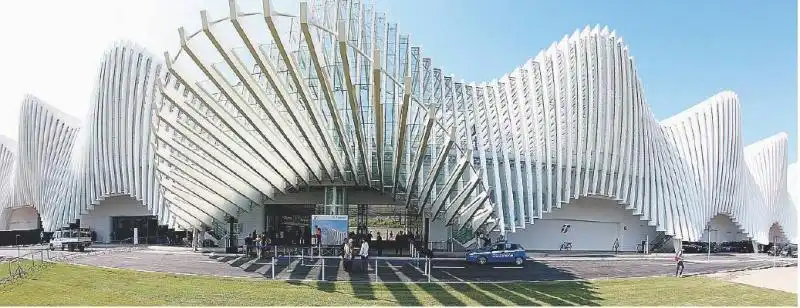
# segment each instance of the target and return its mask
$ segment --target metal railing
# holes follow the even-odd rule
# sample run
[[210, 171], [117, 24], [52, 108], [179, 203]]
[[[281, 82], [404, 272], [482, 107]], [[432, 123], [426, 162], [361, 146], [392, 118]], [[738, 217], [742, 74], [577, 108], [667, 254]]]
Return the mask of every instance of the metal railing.
[[51, 264], [68, 262], [80, 257], [112, 254], [122, 252], [129, 252], [143, 248], [144, 246], [132, 245], [132, 237], [121, 241], [123, 245], [116, 245], [112, 248], [97, 250], [90, 250], [83, 252], [65, 252], [52, 250], [47, 246], [34, 247], [30, 246], [17, 246], [17, 256], [13, 257], [6, 257], [7, 261], [0, 261], [0, 284], [10, 282], [25, 277], [29, 274], [45, 268]]
[[45, 255], [45, 250], [41, 249], [37, 249], [32, 251], [29, 250], [22, 255], [20, 250], [18, 250], [18, 256], [11, 258], [7, 261], [0, 263], [1, 264], [5, 265], [3, 269], [4, 273], [1, 275], [0, 284], [7, 283], [26, 276], [27, 275], [42, 268], [47, 265], [47, 259]]
[[[343, 257], [335, 254], [342, 248], [334, 247], [296, 247], [274, 246], [267, 247], [258, 258], [253, 259], [254, 263], [260, 260], [269, 260], [269, 263], [258, 263], [261, 265], [270, 266], [269, 277], [274, 280], [281, 280], [277, 277], [276, 268], [283, 264], [288, 267], [293, 261], [298, 261], [298, 265], [306, 267], [320, 267], [320, 272], [317, 278], [311, 280], [326, 281], [326, 264], [337, 263], [345, 261], [353, 262], [350, 264], [363, 264], [366, 268], [365, 273], [374, 274], [374, 282], [380, 281], [379, 270], [381, 267], [378, 262], [383, 261], [389, 263], [392, 261], [403, 261], [417, 270], [423, 275], [428, 282], [431, 282], [431, 265], [435, 260], [444, 261], [463, 261], [463, 258], [430, 258], [423, 253], [413, 244], [409, 243], [408, 247], [409, 251], [409, 257], [394, 257], [372, 256], [365, 260], [361, 260], [357, 254], [353, 259], [347, 260]], [[373, 278], [369, 276], [370, 282]], [[303, 280], [309, 280], [304, 277]]]

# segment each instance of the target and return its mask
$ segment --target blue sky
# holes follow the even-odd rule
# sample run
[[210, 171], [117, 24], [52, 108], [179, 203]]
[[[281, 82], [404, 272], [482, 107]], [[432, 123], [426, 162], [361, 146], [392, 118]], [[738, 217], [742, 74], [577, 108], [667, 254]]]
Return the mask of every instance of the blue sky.
[[721, 0], [699, 1], [680, 0], [666, 1], [587, 1], [569, 0], [547, 1], [519, 0], [384, 0], [377, 2], [377, 9], [388, 13], [389, 20], [398, 23], [400, 32], [411, 34], [412, 43], [422, 46], [424, 55], [433, 59], [434, 65], [468, 81], [488, 81], [512, 70], [563, 36], [587, 25], [607, 25], [623, 37], [636, 61], [644, 86], [647, 102], [659, 120], [680, 112], [723, 90], [731, 90], [738, 94], [742, 109], [744, 143], [748, 144], [783, 131], [790, 135], [789, 162], [796, 161], [797, 137], [797, 2], [786, 0], [765, 1]]

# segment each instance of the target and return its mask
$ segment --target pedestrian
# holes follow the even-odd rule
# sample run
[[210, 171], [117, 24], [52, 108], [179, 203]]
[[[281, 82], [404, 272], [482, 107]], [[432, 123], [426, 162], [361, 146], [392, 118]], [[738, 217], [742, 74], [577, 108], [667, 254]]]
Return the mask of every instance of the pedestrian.
[[676, 253], [675, 258], [676, 263], [677, 261], [676, 270], [676, 277], [682, 277], [682, 275], [684, 268], [684, 263], [683, 252], [684, 251], [680, 250]]
[[375, 245], [377, 252], [377, 256], [382, 256], [382, 239], [380, 231], [379, 233], [378, 231], [375, 243]]
[[403, 245], [404, 245], [403, 240], [403, 233], [404, 232], [400, 231], [396, 234], [395, 239], [395, 252], [398, 256], [401, 255], [402, 255]]
[[256, 254], [258, 259], [261, 259], [262, 255], [262, 240], [261, 235], [257, 235], [256, 238], [255, 242]]
[[344, 244], [343, 247], [342, 260], [343, 258], [343, 266], [346, 272], [350, 272], [351, 267], [352, 249], [352, 239], [347, 239]]
[[267, 250], [268, 240], [265, 233], [261, 232], [263, 233], [260, 236], [260, 240], [261, 251], [260, 253], [262, 259], [264, 257]]
[[251, 235], [247, 235], [245, 238], [245, 255], [250, 258], [250, 254], [252, 245], [253, 238], [252, 240]]
[[304, 228], [301, 228], [299, 231], [299, 241], [301, 246], [303, 246], [306, 244], [305, 241], [306, 233]]
[[363, 241], [362, 242], [361, 247], [359, 253], [361, 257], [361, 260], [362, 268], [365, 272], [368, 271], [368, 266], [369, 246], [369, 241], [365, 240]]

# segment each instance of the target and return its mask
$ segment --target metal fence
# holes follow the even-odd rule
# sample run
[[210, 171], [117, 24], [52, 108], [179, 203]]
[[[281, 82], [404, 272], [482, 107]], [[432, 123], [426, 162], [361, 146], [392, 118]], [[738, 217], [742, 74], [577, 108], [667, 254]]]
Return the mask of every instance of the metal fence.
[[[407, 276], [407, 281], [424, 282], [439, 280], [431, 275], [432, 264], [444, 261], [464, 261], [464, 258], [432, 258], [419, 250], [414, 245], [410, 245], [406, 248], [409, 255], [400, 257], [389, 257], [370, 255], [368, 259], [362, 260], [359, 255], [355, 255], [354, 259], [346, 260], [340, 255], [341, 247], [295, 247], [271, 246], [262, 251], [261, 255], [255, 258], [238, 255], [233, 264], [243, 262], [237, 266], [265, 268], [264, 278], [279, 280], [308, 280], [317, 281], [340, 280], [337, 274], [339, 263], [347, 268], [346, 261], [350, 267], [348, 281], [387, 281], [386, 276], [390, 277], [400, 272]], [[397, 268], [405, 269], [398, 272]]]
[[49, 260], [49, 255], [46, 253], [50, 251], [39, 249], [27, 249], [23, 251], [19, 246], [17, 257], [11, 257], [6, 261], [1, 263], [4, 274], [0, 274], [0, 284], [12, 281], [24, 277], [30, 273], [41, 269], [45, 267]]
[[0, 284], [7, 283], [25, 277], [29, 274], [47, 268], [50, 264], [68, 262], [79, 257], [98, 255], [104, 255], [121, 252], [129, 252], [143, 248], [143, 246], [139, 246], [128, 243], [127, 244], [115, 245], [107, 249], [91, 250], [84, 252], [63, 252], [59, 250], [52, 250], [45, 246], [23, 246], [21, 245], [16, 247], [17, 252], [16, 256], [10, 257], [5, 257], [5, 261], [0, 261]]

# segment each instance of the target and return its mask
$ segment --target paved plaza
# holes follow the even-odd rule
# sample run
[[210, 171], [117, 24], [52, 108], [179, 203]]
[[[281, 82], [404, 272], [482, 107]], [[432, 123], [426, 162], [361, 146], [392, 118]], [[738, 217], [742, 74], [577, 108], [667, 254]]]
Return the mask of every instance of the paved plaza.
[[[526, 262], [523, 266], [505, 265], [489, 265], [485, 266], [469, 265], [456, 258], [433, 260], [430, 281], [444, 282], [552, 281], [559, 280], [596, 279], [674, 275], [675, 263], [667, 256], [629, 256], [594, 258], [588, 257], [537, 257]], [[272, 279], [273, 275], [272, 258], [257, 260], [236, 255], [215, 253], [195, 253], [186, 248], [170, 247], [144, 247], [133, 251], [127, 247], [94, 247], [83, 253], [77, 252], [55, 251], [49, 252], [51, 258], [57, 258], [69, 263], [147, 271], [187, 274]], [[357, 266], [354, 271], [348, 272], [343, 269], [341, 261], [334, 257], [325, 260], [323, 277], [323, 261], [319, 259], [283, 256], [276, 259], [274, 269], [274, 279], [309, 280], [347, 281], [410, 282], [423, 282], [429, 279], [424, 273], [424, 261], [416, 262], [405, 259], [389, 258], [369, 261], [366, 271]], [[727, 255], [713, 256], [709, 259], [704, 255], [688, 255], [684, 275], [708, 274], [722, 272], [778, 266], [796, 265], [797, 261], [793, 259], [777, 259], [756, 255]], [[0, 249], [0, 256], [16, 256], [16, 249]], [[745, 281], [755, 278], [741, 277]]]
[[797, 267], [777, 267], [748, 271], [725, 273], [721, 273], [708, 275], [712, 277], [738, 283], [746, 284], [754, 286], [793, 293], [797, 293], [798, 284]]

